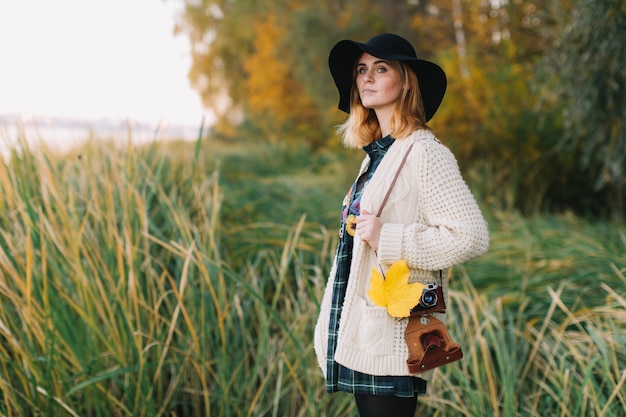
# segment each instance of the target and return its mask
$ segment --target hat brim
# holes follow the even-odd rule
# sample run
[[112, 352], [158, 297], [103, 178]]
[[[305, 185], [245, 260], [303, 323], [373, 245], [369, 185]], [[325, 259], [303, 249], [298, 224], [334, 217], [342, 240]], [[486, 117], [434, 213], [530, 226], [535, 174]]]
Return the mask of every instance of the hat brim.
[[445, 73], [441, 67], [432, 62], [405, 55], [398, 54], [384, 48], [348, 40], [342, 40], [333, 47], [329, 56], [329, 63], [330, 71], [339, 92], [339, 100], [338, 109], [350, 114], [350, 96], [352, 88], [354, 66], [357, 60], [364, 52], [381, 59], [402, 61], [408, 64], [417, 75], [424, 108], [426, 121], [432, 118], [442, 102], [447, 86], [447, 79]]

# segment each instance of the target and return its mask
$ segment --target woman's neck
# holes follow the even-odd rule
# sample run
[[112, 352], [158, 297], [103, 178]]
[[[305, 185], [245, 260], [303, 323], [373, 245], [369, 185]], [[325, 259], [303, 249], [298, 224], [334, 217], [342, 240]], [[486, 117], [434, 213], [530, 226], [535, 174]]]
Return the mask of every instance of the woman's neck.
[[391, 116], [391, 111], [387, 111], [377, 110], [376, 113], [381, 132], [381, 139], [391, 134], [390, 122]]

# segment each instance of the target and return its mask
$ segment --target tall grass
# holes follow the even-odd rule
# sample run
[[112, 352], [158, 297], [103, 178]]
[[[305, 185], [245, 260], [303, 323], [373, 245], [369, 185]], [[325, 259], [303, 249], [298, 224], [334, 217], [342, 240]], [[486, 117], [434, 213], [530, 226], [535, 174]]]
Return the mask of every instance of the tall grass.
[[[335, 246], [338, 205], [357, 164], [333, 153], [311, 155], [307, 149], [256, 144], [226, 145], [203, 140], [191, 143], [155, 143], [144, 148], [95, 141], [64, 155], [16, 149], [0, 166], [0, 414], [10, 416], [352, 416], [356, 413], [349, 395], [327, 395], [312, 349], [312, 332]], [[453, 270], [450, 317], [451, 331], [464, 350], [464, 360], [440, 369], [420, 403], [421, 415], [446, 416], [619, 416], [626, 405], [624, 385], [626, 376], [626, 321], [624, 287], [626, 237], [620, 225], [593, 224], [570, 216], [527, 219], [498, 211], [490, 220], [493, 236], [490, 254]]]

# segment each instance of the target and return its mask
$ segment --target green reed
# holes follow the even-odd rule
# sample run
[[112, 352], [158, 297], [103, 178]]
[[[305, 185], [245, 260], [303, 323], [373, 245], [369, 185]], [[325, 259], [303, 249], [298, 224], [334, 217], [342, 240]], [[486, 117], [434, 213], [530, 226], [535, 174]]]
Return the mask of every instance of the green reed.
[[[0, 414], [10, 416], [356, 416], [350, 396], [327, 394], [314, 356], [311, 337], [336, 242], [336, 212], [343, 193], [352, 179], [354, 164], [332, 153], [312, 156], [306, 149], [256, 144], [241, 147], [198, 140], [194, 143], [155, 143], [143, 148], [94, 141], [62, 155], [28, 149], [13, 153], [0, 167]], [[573, 216], [522, 218], [512, 213], [489, 212], [492, 241], [490, 254], [453, 270], [449, 323], [454, 339], [462, 345], [465, 358], [438, 371], [419, 407], [423, 415], [452, 416], [618, 416], [625, 406], [624, 385], [626, 362], [624, 279], [626, 238], [620, 226], [586, 222]]]

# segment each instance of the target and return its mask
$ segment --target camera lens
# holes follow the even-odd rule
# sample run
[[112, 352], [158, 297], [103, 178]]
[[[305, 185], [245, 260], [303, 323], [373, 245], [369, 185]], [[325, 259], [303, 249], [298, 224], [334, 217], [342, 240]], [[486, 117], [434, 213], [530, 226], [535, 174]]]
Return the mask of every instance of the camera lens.
[[435, 292], [436, 291], [427, 291], [423, 293], [421, 301], [423, 305], [427, 307], [431, 307], [437, 304], [437, 296]]

